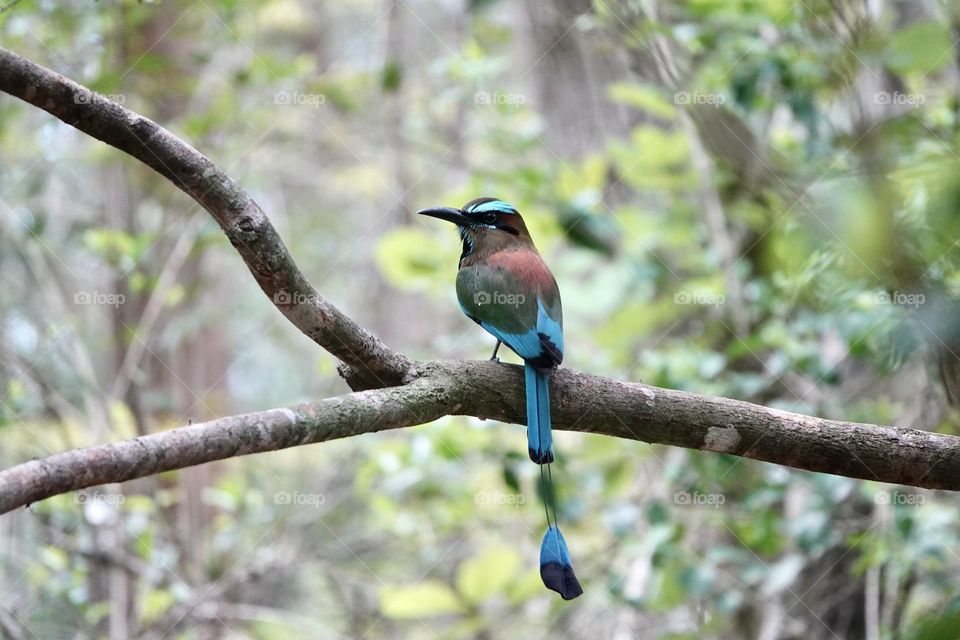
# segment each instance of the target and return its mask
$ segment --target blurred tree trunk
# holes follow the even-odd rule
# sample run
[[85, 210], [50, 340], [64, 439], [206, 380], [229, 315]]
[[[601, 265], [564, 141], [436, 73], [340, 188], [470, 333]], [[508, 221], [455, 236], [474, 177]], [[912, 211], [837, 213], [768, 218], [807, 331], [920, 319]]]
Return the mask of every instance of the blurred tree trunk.
[[[149, 332], [142, 324], [147, 297], [166, 294], [155, 289], [155, 283], [135, 293], [128, 285], [130, 273], [118, 266], [114, 287], [126, 296], [126, 304], [119, 305], [113, 314], [114, 358], [116, 365], [112, 380], [121, 374], [119, 367], [135, 339], [146, 344], [139, 362], [135, 362], [123, 400], [133, 415], [137, 432], [150, 432], [153, 424], [171, 418], [176, 422], [206, 419], [225, 409], [226, 373], [233, 361], [218, 322], [205, 323], [204, 329], [189, 331], [170, 345], [159, 341], [167, 326], [163, 312]], [[190, 86], [192, 79], [202, 75], [192, 54], [197, 46], [185, 4], [165, 3], [153, 7], [145, 17], [122, 12], [117, 37], [119, 54], [113, 66], [135, 85], [138, 71], [129, 65], [149, 54], [163, 63], [154, 71], [150, 85], [141, 87], [138, 94], [155, 108], [150, 117], [173, 123], [183, 118], [198, 87]], [[164, 180], [143, 166], [127, 169], [125, 164], [117, 164], [108, 169], [107, 227], [122, 229], [135, 236], [147, 230], [139, 221], [141, 204], [130, 191], [130, 184], [141, 182], [141, 193], [156, 193], [163, 201], [161, 222], [152, 224], [157, 234], [138, 268], [145, 273], [162, 273], [177, 245], [178, 235], [191, 229], [180, 194], [165, 195], [162, 189], [151, 188]], [[220, 473], [217, 464], [186, 470], [177, 475], [182, 501], [168, 513], [170, 529], [179, 532], [177, 542], [181, 573], [194, 585], [207, 582], [207, 531], [213, 511], [202, 499], [204, 489], [217, 481]], [[134, 598], [124, 597], [138, 588], [131, 575], [112, 568], [105, 578], [111, 590], [111, 633], [126, 638], [135, 623]], [[220, 288], [204, 286], [203, 255], [187, 253], [175, 281], [186, 291], [187, 300], [201, 294], [208, 300], [221, 296]], [[115, 547], [106, 551], [116, 554], [124, 551], [125, 540], [117, 534], [111, 538]], [[211, 301], [205, 309], [226, 310], [228, 306]], [[118, 607], [128, 607], [126, 622], [119, 621]], [[152, 484], [164, 484], [168, 479], [154, 478]], [[144, 397], [144, 389], [150, 389], [150, 399]], [[141, 19], [135, 29], [129, 23]]]
[[612, 42], [602, 30], [581, 28], [589, 20], [592, 4], [589, 0], [554, 0], [550, 3], [527, 0], [525, 4], [529, 22], [529, 67], [522, 76], [530, 75], [536, 90], [536, 103], [545, 120], [544, 139], [549, 150], [562, 160], [573, 161], [591, 154], [605, 151], [608, 140], [627, 138], [631, 120], [626, 109], [608, 98], [609, 84], [626, 80], [629, 74], [624, 51]]

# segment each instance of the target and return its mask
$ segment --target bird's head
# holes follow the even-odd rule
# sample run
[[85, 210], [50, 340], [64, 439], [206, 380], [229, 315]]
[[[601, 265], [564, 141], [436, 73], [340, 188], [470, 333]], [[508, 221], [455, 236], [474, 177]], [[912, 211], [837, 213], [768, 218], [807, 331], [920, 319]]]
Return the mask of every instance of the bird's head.
[[517, 237], [528, 237], [529, 235], [520, 214], [513, 206], [502, 200], [490, 197], [482, 197], [470, 201], [460, 209], [448, 207], [437, 207], [420, 210], [418, 214], [433, 217], [452, 222], [463, 230], [468, 230], [475, 239], [480, 239], [488, 234], [493, 235], [505, 234]]
[[472, 200], [459, 209], [448, 207], [437, 207], [420, 210], [418, 214], [437, 218], [451, 222], [457, 225], [464, 245], [461, 260], [472, 254], [476, 248], [492, 250], [518, 242], [531, 244], [529, 233], [520, 214], [511, 204], [497, 198], [483, 197]]

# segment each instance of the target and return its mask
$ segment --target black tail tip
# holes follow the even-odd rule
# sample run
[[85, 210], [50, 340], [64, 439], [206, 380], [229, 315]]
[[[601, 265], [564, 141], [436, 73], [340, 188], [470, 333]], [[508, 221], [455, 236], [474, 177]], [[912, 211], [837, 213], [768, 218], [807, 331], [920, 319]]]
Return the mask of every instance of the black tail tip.
[[539, 451], [529, 447], [528, 451], [530, 459], [537, 464], [545, 464], [554, 462], [554, 458], [552, 449], [545, 451]]
[[573, 571], [572, 567], [568, 565], [563, 565], [557, 562], [550, 562], [541, 565], [540, 570], [541, 578], [544, 584], [547, 588], [556, 592], [565, 600], [571, 600], [576, 598], [582, 594], [583, 590]]

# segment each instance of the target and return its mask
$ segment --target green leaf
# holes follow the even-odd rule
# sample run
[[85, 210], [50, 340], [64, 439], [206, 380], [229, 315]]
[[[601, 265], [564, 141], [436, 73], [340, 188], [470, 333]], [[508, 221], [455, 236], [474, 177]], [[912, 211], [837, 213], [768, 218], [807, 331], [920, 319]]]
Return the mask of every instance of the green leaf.
[[595, 154], [587, 158], [582, 163], [563, 163], [558, 174], [555, 188], [555, 192], [562, 200], [575, 201], [582, 197], [592, 202], [598, 200], [605, 186], [608, 168], [608, 162], [603, 156]]
[[513, 604], [518, 604], [543, 595], [543, 586], [541, 577], [538, 570], [532, 568], [525, 571], [516, 578], [509, 586], [509, 601]]
[[143, 609], [142, 613], [144, 621], [150, 621], [154, 620], [167, 611], [175, 604], [175, 598], [169, 591], [161, 589], [149, 590], [143, 601]]
[[926, 620], [920, 624], [916, 634], [912, 637], [916, 640], [956, 640], [960, 639], [960, 613], [951, 613], [941, 617]]
[[381, 85], [384, 92], [393, 93], [397, 91], [401, 85], [403, 77], [403, 72], [401, 67], [397, 61], [391, 61], [384, 66], [381, 77]]
[[686, 590], [680, 579], [684, 567], [676, 560], [670, 560], [663, 568], [662, 572], [654, 576], [650, 586], [651, 596], [649, 606], [652, 611], [663, 612], [671, 610], [687, 599]]
[[640, 109], [658, 118], [672, 121], [676, 116], [676, 108], [671, 104], [654, 88], [627, 83], [616, 83], [609, 86], [608, 93], [612, 100]]
[[47, 546], [42, 549], [41, 554], [44, 563], [49, 567], [55, 570], [65, 570], [69, 565], [69, 559], [66, 552], [59, 548], [51, 546]]
[[459, 250], [459, 245], [452, 233], [448, 239], [448, 246], [442, 245], [433, 235], [422, 229], [409, 227], [401, 227], [388, 232], [379, 239], [376, 248], [376, 260], [381, 273], [392, 285], [402, 289], [424, 289], [436, 284], [436, 277], [440, 270], [445, 267], [452, 269], [456, 262], [454, 252]]
[[381, 589], [379, 595], [381, 612], [387, 617], [398, 619], [411, 619], [436, 616], [463, 612], [463, 607], [452, 590], [444, 583], [434, 580], [427, 580], [416, 585], [404, 586], [389, 586]]
[[896, 33], [891, 39], [884, 56], [885, 63], [892, 69], [900, 73], [918, 72], [922, 74], [930, 73], [951, 61], [951, 41], [947, 26], [938, 22], [925, 22], [912, 25]]
[[616, 252], [620, 238], [623, 232], [612, 216], [592, 213], [589, 211], [571, 204], [560, 205], [558, 212], [558, 220], [570, 243], [598, 252], [611, 258]]
[[513, 549], [503, 546], [489, 548], [462, 564], [456, 576], [456, 582], [458, 591], [473, 603], [478, 603], [498, 593], [503, 592], [514, 579], [519, 569], [521, 562], [519, 555]]

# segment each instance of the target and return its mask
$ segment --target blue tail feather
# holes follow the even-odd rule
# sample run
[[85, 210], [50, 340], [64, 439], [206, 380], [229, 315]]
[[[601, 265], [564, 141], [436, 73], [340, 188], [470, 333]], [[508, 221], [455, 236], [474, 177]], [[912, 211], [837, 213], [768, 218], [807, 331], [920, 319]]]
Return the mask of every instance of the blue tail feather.
[[571, 600], [581, 595], [583, 590], [574, 572], [565, 540], [556, 523], [556, 514], [554, 510], [554, 524], [550, 524], [549, 508], [553, 500], [549, 465], [554, 459], [552, 447], [552, 426], [551, 421], [548, 377], [527, 362], [525, 370], [528, 445], [530, 458], [541, 466], [541, 478], [544, 485], [543, 497], [547, 514], [548, 528], [541, 545], [540, 560], [540, 575], [545, 586], [561, 595], [564, 600]]
[[564, 537], [555, 524], [548, 527], [541, 545], [540, 560], [540, 570], [541, 578], [546, 587], [560, 594], [565, 601], [573, 599], [584, 593], [573, 570], [569, 553]]
[[554, 458], [552, 448], [552, 429], [550, 411], [548, 379], [546, 375], [537, 370], [531, 364], [525, 364], [525, 371], [528, 445], [529, 456], [535, 463], [542, 464], [552, 462]]
[[540, 440], [538, 424], [539, 419], [538, 402], [538, 397], [536, 393], [536, 370], [528, 364], [525, 367], [525, 384], [527, 427], [528, 447], [530, 456], [532, 460], [537, 461], [538, 450], [540, 452]]

